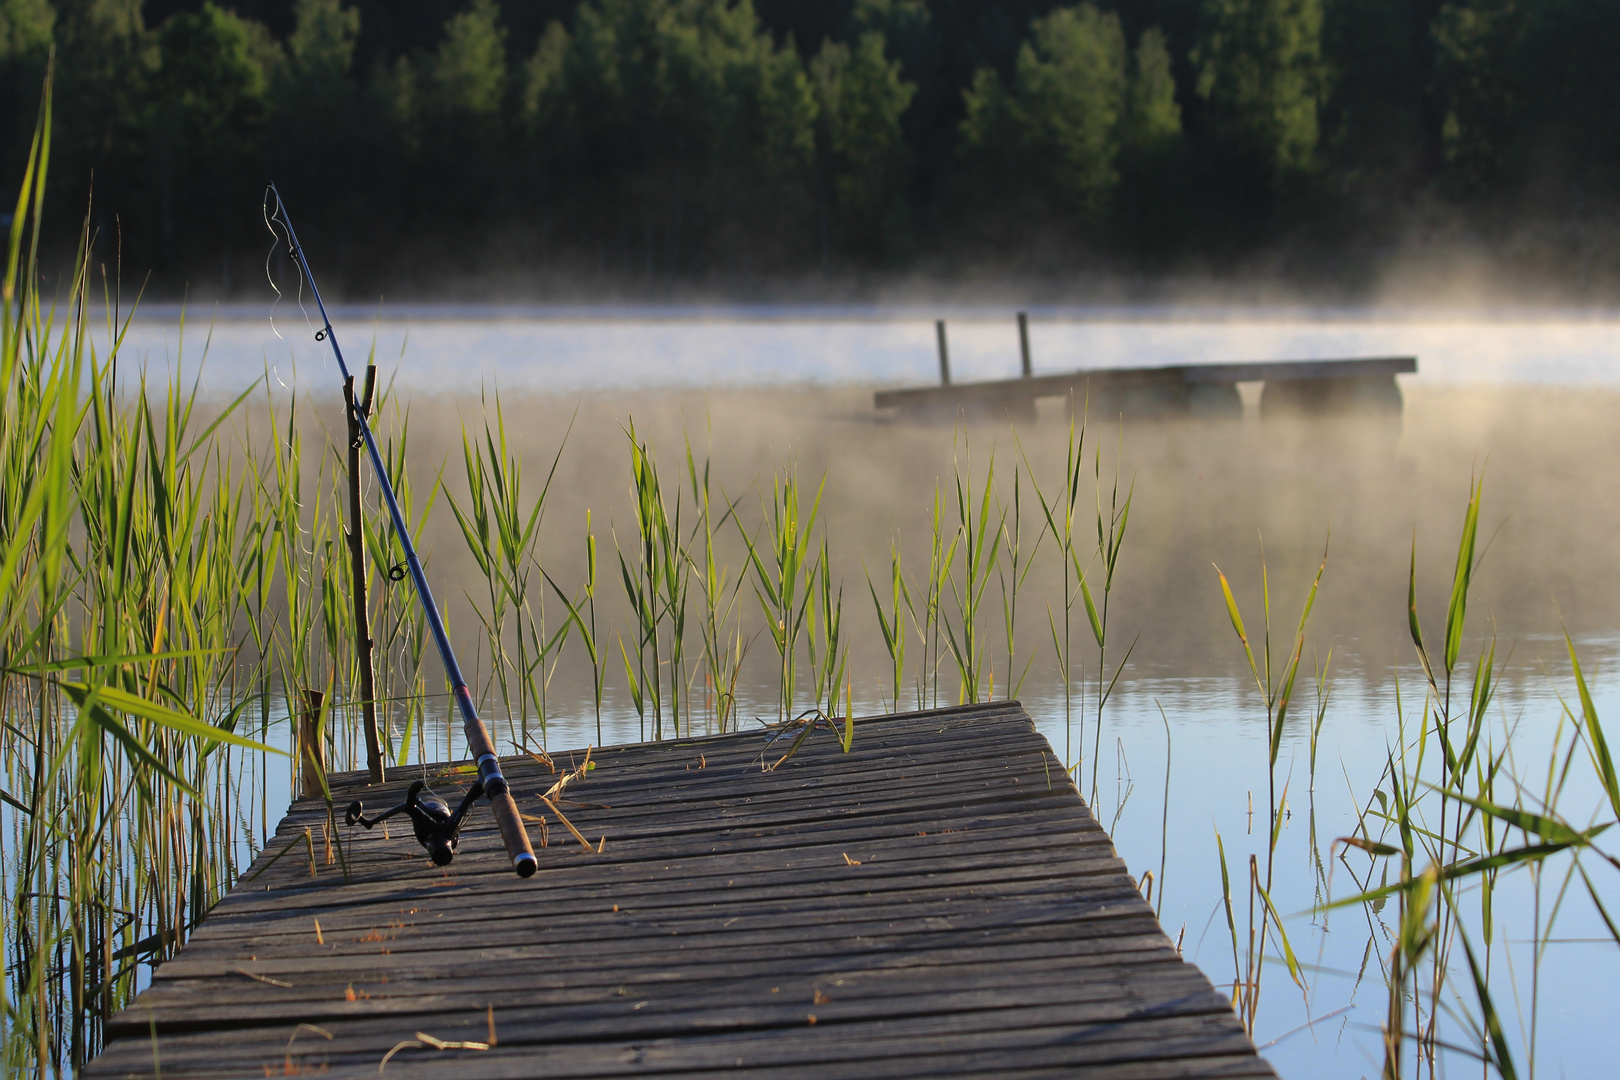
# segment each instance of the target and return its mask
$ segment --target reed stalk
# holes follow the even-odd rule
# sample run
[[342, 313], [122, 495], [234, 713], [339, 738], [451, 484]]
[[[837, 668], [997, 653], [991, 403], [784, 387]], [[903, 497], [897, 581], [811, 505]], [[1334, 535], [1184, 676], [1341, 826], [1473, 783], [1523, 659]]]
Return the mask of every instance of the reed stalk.
[[[1263, 615], [1263, 635], [1258, 659], [1226, 575], [1216, 568], [1229, 619], [1243, 650], [1250, 677], [1259, 692], [1265, 708], [1267, 739], [1268, 823], [1263, 880], [1257, 856], [1250, 855], [1248, 941], [1242, 964], [1238, 965], [1234, 937], [1234, 1005], [1246, 1028], [1252, 1036], [1259, 1006], [1266, 950], [1273, 937], [1294, 981], [1304, 993], [1306, 987], [1284, 927], [1270, 899], [1275, 887], [1276, 855], [1287, 796], [1286, 781], [1280, 794], [1277, 789], [1277, 764], [1294, 688], [1305, 646], [1307, 624], [1317, 596], [1328, 558], [1325, 547], [1322, 559], [1307, 593], [1286, 660], [1274, 666], [1269, 573], [1262, 555], [1261, 592]], [[1229, 880], [1222, 852], [1223, 887], [1228, 890], [1227, 909], [1231, 919]], [[1261, 900], [1257, 910], [1255, 896]]]
[[993, 669], [987, 670], [987, 646], [981, 627], [984, 594], [997, 568], [1006, 516], [994, 517], [994, 459], [992, 454], [980, 494], [973, 494], [970, 461], [966, 477], [960, 458], [955, 463], [955, 503], [957, 516], [952, 549], [962, 551], [960, 579], [954, 571], [955, 560], [947, 562], [947, 577], [955, 603], [957, 622], [945, 621], [946, 640], [959, 674], [957, 703], [974, 703], [993, 695]]
[[905, 680], [905, 661], [907, 640], [912, 630], [917, 628], [915, 606], [902, 571], [902, 557], [900, 545], [896, 539], [890, 538], [890, 555], [889, 606], [886, 612], [868, 572], [867, 580], [881, 634], [890, 662], [892, 695], [885, 704], [892, 713], [902, 711], [901, 698]]
[[[105, 1021], [134, 995], [140, 966], [166, 960], [227, 886], [236, 866], [236, 822], [214, 800], [236, 798], [229, 746], [261, 755], [271, 748], [236, 731], [251, 697], [233, 700], [238, 678], [237, 615], [257, 621], [254, 559], [265, 533], [246, 524], [252, 489], [220, 452], [216, 435], [242, 399], [205, 426], [196, 411], [197, 389], [153, 394], [143, 382], [115, 394], [116, 351], [128, 324], [114, 326], [107, 356], [99, 355], [87, 326], [93, 240], [87, 214], [70, 274], [55, 306], [42, 303], [38, 249], [53, 123], [49, 75], [9, 238], [0, 314], [0, 537], [0, 768], [5, 781], [0, 806], [0, 931], [6, 951], [0, 1057], [5, 1073], [72, 1074], [99, 1048]], [[259, 656], [241, 681], [257, 684]]]
[[[1062, 486], [1052, 499], [1047, 498], [1021, 445], [1020, 452], [1031, 475], [1032, 484], [1041, 507], [1045, 532], [1053, 537], [1059, 559], [1063, 616], [1061, 627], [1048, 601], [1047, 613], [1057, 668], [1062, 685], [1064, 708], [1064, 759], [1066, 769], [1078, 775], [1079, 762], [1074, 758], [1074, 660], [1072, 644], [1073, 607], [1078, 597], [1072, 583], [1072, 573], [1081, 566], [1077, 553], [1075, 521], [1079, 504], [1080, 484], [1083, 473], [1085, 426], [1083, 420], [1078, 429], [1071, 415], [1063, 462]], [[1080, 732], [1080, 744], [1084, 745], [1083, 725]]]
[[[565, 431], [538, 494], [525, 506], [521, 459], [509, 446], [501, 399], [497, 392], [492, 403], [485, 398], [486, 418], [481, 442], [471, 439], [463, 425], [461, 446], [468, 493], [466, 508], [447, 492], [447, 500], [486, 584], [485, 606], [472, 605], [482, 626], [492, 659], [491, 677], [498, 688], [513, 747], [525, 747], [529, 741], [528, 719], [534, 715], [544, 740], [547, 720], [545, 698], [549, 676], [548, 661], [558, 655], [568, 631], [568, 621], [555, 631], [547, 630], [543, 590], [530, 588], [535, 571], [545, 574], [539, 552], [539, 533], [548, 497], [570, 432]], [[487, 415], [493, 403], [494, 425]]]
[[799, 642], [815, 599], [814, 590], [818, 569], [811, 542], [825, 485], [819, 485], [806, 513], [803, 506], [803, 490], [792, 465], [774, 476], [771, 503], [764, 510], [763, 532], [768, 545], [762, 558], [758, 536], [747, 533], [739, 522], [737, 528], [747, 548], [747, 557], [754, 574], [754, 590], [779, 660], [777, 721], [785, 723], [795, 715]]
[[715, 502], [711, 478], [711, 462], [707, 455], [699, 469], [689, 436], [686, 441], [686, 466], [697, 518], [685, 558], [696, 577], [703, 604], [699, 616], [703, 653], [701, 665], [710, 720], [717, 732], [725, 732], [735, 721], [737, 702], [737, 686], [747, 646], [737, 605], [744, 576], [732, 580], [729, 569], [717, 553], [716, 536], [735, 515], [737, 503], [722, 500], [718, 521], [715, 515]]
[[[677, 486], [673, 517], [670, 513], [651, 446], [637, 439], [633, 422], [626, 429], [631, 451], [632, 492], [637, 533], [633, 565], [618, 548], [622, 581], [635, 618], [637, 647], [634, 666], [621, 642], [621, 649], [634, 703], [642, 723], [642, 737], [646, 738], [646, 721], [651, 710], [653, 739], [662, 739], [665, 704], [667, 699], [673, 736], [678, 738], [681, 730], [681, 693], [684, 681], [684, 635], [690, 564], [681, 545], [681, 496]], [[663, 670], [669, 666], [669, 695], [665, 698]]]
[[1021, 458], [1015, 461], [1013, 493], [1011, 507], [999, 506], [1002, 524], [999, 537], [1004, 560], [997, 568], [1002, 605], [1007, 661], [1006, 668], [1005, 695], [1009, 700], [1018, 698], [1034, 657], [1029, 658], [1021, 671], [1017, 666], [1016, 634], [1019, 594], [1036, 562], [1046, 532], [1043, 528], [1038, 534], [1033, 548], [1026, 552], [1023, 543], [1021, 492], [1024, 464]]

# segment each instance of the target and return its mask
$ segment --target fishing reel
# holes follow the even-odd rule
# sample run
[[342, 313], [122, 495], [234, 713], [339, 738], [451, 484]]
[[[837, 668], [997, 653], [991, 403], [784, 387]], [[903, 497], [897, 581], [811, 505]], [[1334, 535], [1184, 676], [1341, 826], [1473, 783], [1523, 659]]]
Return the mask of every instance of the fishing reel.
[[425, 782], [418, 780], [411, 785], [404, 802], [372, 818], [364, 817], [362, 802], [357, 800], [347, 808], [345, 819], [349, 826], [360, 824], [369, 830], [379, 823], [402, 812], [408, 814], [412, 821], [416, 840], [425, 848], [434, 865], [447, 866], [455, 856], [463, 820], [475, 801], [485, 793], [481, 783], [474, 782], [455, 811], [451, 811], [447, 802], [426, 787]]

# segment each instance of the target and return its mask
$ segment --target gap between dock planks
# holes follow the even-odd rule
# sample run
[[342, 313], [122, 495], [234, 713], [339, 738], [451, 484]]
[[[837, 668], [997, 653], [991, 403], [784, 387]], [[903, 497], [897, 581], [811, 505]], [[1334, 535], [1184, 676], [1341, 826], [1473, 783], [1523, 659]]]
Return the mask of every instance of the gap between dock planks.
[[[486, 808], [474, 810], [452, 866], [433, 868], [401, 820], [385, 835], [340, 825], [348, 801], [391, 806], [417, 774], [370, 788], [363, 773], [334, 777], [331, 786], [350, 878], [324, 855], [325, 804], [295, 802], [257, 863], [109, 1029], [111, 1041], [84, 1077], [376, 1076], [387, 1054], [383, 1077], [608, 1077], [628, 1075], [850, 1077], [1082, 1075], [1107, 1080], [1274, 1076], [1204, 975], [1178, 956], [1055, 755], [1016, 701], [858, 720], [853, 753], [818, 733], [775, 773], [760, 769], [765, 737], [756, 732], [596, 749], [596, 769], [568, 786], [566, 814], [600, 852], [585, 852], [538, 799], [555, 777], [528, 757], [503, 762], [521, 810], [553, 824], [534, 879], [514, 877]], [[438, 792], [449, 797], [467, 777], [430, 766]], [[315, 873], [301, 837], [314, 834]], [[437, 1050], [433, 1040], [484, 1046]]]

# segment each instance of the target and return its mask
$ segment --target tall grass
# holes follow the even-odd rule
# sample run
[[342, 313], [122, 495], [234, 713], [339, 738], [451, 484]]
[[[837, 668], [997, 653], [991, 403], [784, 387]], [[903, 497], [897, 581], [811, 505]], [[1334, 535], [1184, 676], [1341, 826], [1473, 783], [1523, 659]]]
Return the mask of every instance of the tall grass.
[[[1360, 867], [1341, 857], [1357, 887], [1355, 895], [1334, 900], [1329, 907], [1363, 906], [1392, 941], [1382, 969], [1390, 993], [1383, 1027], [1383, 1077], [1436, 1077], [1446, 1072], [1445, 1053], [1459, 1048], [1501, 1076], [1536, 1075], [1541, 968], [1556, 920], [1572, 890], [1583, 892], [1618, 945], [1620, 932], [1593, 879], [1593, 862], [1606, 874], [1620, 868], [1620, 860], [1598, 842], [1620, 816], [1620, 789], [1608, 744], [1573, 642], [1565, 637], [1575, 700], [1563, 706], [1540, 780], [1514, 768], [1512, 727], [1497, 742], [1487, 723], [1502, 665], [1493, 635], [1487, 636], [1467, 671], [1463, 654], [1470, 595], [1481, 554], [1477, 548], [1482, 482], [1476, 478], [1469, 490], [1437, 652], [1424, 632], [1419, 614], [1415, 544], [1408, 582], [1408, 628], [1423, 678], [1424, 695], [1414, 733], [1401, 712], [1396, 745], [1353, 833], [1336, 842], [1366, 858]], [[1492, 949], [1502, 938], [1493, 904], [1504, 874], [1525, 873], [1532, 881], [1530, 1002], [1520, 1003], [1523, 1057], [1516, 1062], [1492, 982]], [[1573, 770], [1581, 760], [1590, 766], [1612, 819], [1579, 826], [1559, 810]], [[1394, 918], [1387, 923], [1377, 914], [1390, 897], [1396, 900]]]
[[1264, 703], [1267, 741], [1267, 822], [1264, 874], [1257, 855], [1251, 853], [1247, 868], [1248, 901], [1245, 932], [1240, 935], [1234, 910], [1233, 894], [1223, 838], [1215, 833], [1223, 887], [1223, 907], [1232, 939], [1234, 970], [1232, 996], [1235, 1010], [1252, 1036], [1257, 1017], [1267, 948], [1271, 947], [1284, 958], [1290, 974], [1303, 991], [1306, 983], [1271, 896], [1275, 889], [1276, 858], [1287, 797], [1287, 783], [1279, 794], [1277, 787], [1277, 766], [1287, 719], [1305, 647], [1307, 625], [1318, 594], [1327, 559], [1326, 551], [1308, 590], [1286, 658], [1274, 665], [1269, 570], [1261, 559], [1262, 636], [1258, 658], [1226, 575], [1216, 568], [1228, 617], [1241, 645], [1250, 677]]
[[[636, 641], [634, 664], [621, 642], [620, 648], [632, 698], [642, 722], [642, 738], [646, 737], [648, 716], [651, 712], [653, 739], [665, 738], [663, 723], [667, 707], [671, 721], [671, 735], [680, 735], [682, 694], [685, 689], [685, 625], [691, 566], [681, 540], [681, 492], [676, 484], [672, 515], [653, 452], [647, 443], [638, 439], [632, 422], [626, 432], [630, 444], [633, 505], [636, 531], [632, 562], [619, 550], [619, 563], [626, 596], [634, 612]], [[666, 698], [664, 667], [669, 669]]]
[[237, 807], [253, 781], [239, 752], [266, 753], [270, 748], [237, 732], [259, 682], [251, 659], [243, 667], [237, 622], [262, 620], [260, 581], [271, 533], [262, 527], [257, 489], [229, 464], [216, 433], [236, 406], [204, 426], [193, 391], [153, 394], [142, 381], [121, 397], [112, 393], [118, 346], [128, 324], [111, 327], [109, 354], [98, 355], [89, 332], [91, 232], [86, 217], [66, 294], [48, 305], [39, 286], [37, 258], [52, 122], [52, 100], [48, 81], [10, 235], [0, 315], [0, 492], [0, 703], [5, 719], [0, 751], [5, 786], [0, 818], [0, 888], [5, 892], [0, 922], [7, 950], [0, 1060], [7, 1071], [71, 1072], [99, 1047], [102, 1025], [135, 991], [138, 965], [167, 958], [236, 874], [238, 821], [219, 807]]
[[705, 701], [715, 731], [725, 732], [736, 719], [738, 683], [748, 648], [738, 604], [743, 575], [732, 576], [716, 541], [736, 512], [736, 503], [721, 500], [719, 518], [715, 516], [716, 502], [708, 456], [699, 470], [689, 437], [686, 441], [686, 466], [697, 516], [687, 560], [696, 576], [703, 605], [699, 617], [703, 651], [702, 668]]
[[[341, 435], [326, 440], [334, 453], [305, 453], [306, 407], [250, 386], [221, 407], [178, 381], [180, 357], [190, 359], [184, 321], [174, 370], [154, 376], [121, 354], [133, 312], [103, 279], [100, 300], [110, 314], [99, 344], [88, 319], [95, 290], [90, 270], [97, 241], [85, 218], [70, 271], [48, 301], [38, 257], [52, 120], [48, 83], [8, 241], [0, 321], [0, 618], [0, 934], [7, 954], [0, 1019], [0, 1071], [67, 1076], [98, 1049], [105, 1020], [129, 1001], [148, 968], [169, 958], [250, 859], [284, 807], [293, 775], [273, 761], [295, 755], [293, 719], [305, 711], [308, 691], [324, 695], [307, 768], [353, 768], [364, 753], [360, 684], [354, 651], [353, 564], [340, 540], [345, 494]], [[379, 689], [389, 750], [404, 762], [414, 730], [420, 760], [450, 752], [420, 744], [427, 686], [420, 670], [425, 628], [410, 600], [371, 580], [373, 631], [383, 662]], [[404, 473], [406, 421], [385, 389], [378, 402], [388, 464], [403, 505], [419, 531], [438, 485], [421, 504]], [[374, 568], [395, 566], [398, 546], [374, 513], [362, 534]]]
[[792, 465], [773, 478], [771, 502], [764, 510], [760, 535], [747, 533], [739, 520], [738, 528], [747, 549], [748, 566], [753, 570], [754, 591], [779, 660], [777, 721], [786, 722], [796, 714], [799, 643], [817, 597], [815, 588], [819, 569], [813, 538], [824, 487], [819, 485], [807, 509], [804, 504], [804, 489]]
[[868, 572], [867, 580], [881, 637], [889, 659], [891, 677], [890, 696], [887, 703], [892, 712], [903, 710], [901, 701], [905, 683], [905, 663], [907, 642], [916, 624], [916, 614], [909, 587], [903, 573], [901, 549], [897, 539], [890, 538], [890, 571], [887, 591], [888, 607], [880, 598]]
[[[955, 494], [956, 522], [953, 547], [962, 553], [959, 577], [953, 565], [948, 577], [957, 617], [955, 623], [946, 621], [946, 639], [959, 675], [957, 703], [975, 703], [993, 694], [993, 668], [989, 662], [982, 612], [985, 593], [998, 565], [1006, 513], [994, 517], [994, 458], [992, 454], [980, 494], [975, 498], [970, 463], [957, 459], [955, 470]], [[964, 463], [969, 471], [964, 476]]]
[[1026, 551], [1024, 544], [1023, 521], [1023, 461], [1018, 459], [1015, 463], [1013, 491], [1010, 506], [1002, 504], [1000, 536], [1001, 556], [997, 569], [1002, 606], [1007, 662], [1004, 682], [1005, 694], [1010, 700], [1018, 697], [1034, 658], [1027, 659], [1022, 670], [1017, 665], [1018, 597], [1036, 563], [1035, 559], [1047, 534], [1044, 528], [1039, 532], [1032, 548]]
[[[1105, 500], [1100, 445], [1092, 450], [1092, 466], [1095, 542], [1090, 542], [1080, 519], [1085, 472], [1085, 423], [1077, 427], [1071, 417], [1060, 485], [1050, 498], [1031, 470], [1032, 485], [1041, 507], [1045, 535], [1051, 535], [1060, 561], [1062, 620], [1048, 603], [1047, 614], [1055, 661], [1063, 686], [1065, 721], [1065, 759], [1078, 787], [1082, 784], [1085, 753], [1084, 707], [1076, 712], [1077, 664], [1073, 634], [1076, 603], [1081, 604], [1098, 653], [1093, 703], [1092, 773], [1089, 797], [1096, 804], [1103, 715], [1135, 646], [1135, 640], [1110, 671], [1108, 649], [1111, 603], [1134, 495], [1134, 485], [1128, 487], [1121, 502], [1118, 464]], [[1099, 570], [1102, 575], [1100, 604], [1093, 583]]]
[[528, 746], [530, 717], [537, 719], [543, 738], [546, 722], [545, 696], [549, 680], [548, 659], [554, 664], [570, 625], [565, 620], [555, 632], [547, 629], [543, 588], [531, 588], [537, 572], [544, 575], [538, 544], [547, 498], [568, 437], [566, 431], [538, 493], [526, 505], [521, 460], [509, 447], [504, 413], [498, 392], [494, 398], [494, 424], [485, 422], [482, 441], [470, 438], [464, 426], [462, 434], [463, 463], [468, 491], [465, 509], [452, 495], [447, 498], [467, 546], [486, 582], [484, 604], [473, 603], [489, 648], [491, 672], [507, 721], [513, 747]]

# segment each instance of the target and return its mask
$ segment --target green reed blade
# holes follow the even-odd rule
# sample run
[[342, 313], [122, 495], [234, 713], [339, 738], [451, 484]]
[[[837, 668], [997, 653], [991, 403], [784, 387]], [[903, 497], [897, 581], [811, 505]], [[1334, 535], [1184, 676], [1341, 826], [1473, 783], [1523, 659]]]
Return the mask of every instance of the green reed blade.
[[1454, 668], [1461, 645], [1469, 589], [1473, 570], [1483, 477], [1472, 484], [1459, 546], [1452, 590], [1448, 610], [1445, 644], [1445, 670], [1449, 674]]
[[1576, 681], [1582, 712], [1582, 731], [1586, 738], [1591, 756], [1605, 794], [1616, 817], [1620, 820], [1620, 781], [1589, 689], [1585, 679], [1572, 639], [1566, 631], [1565, 638], [1572, 671]]
[[[1460, 791], [1446, 789], [1449, 796], [1489, 816], [1537, 836], [1550, 843], [1579, 847], [1589, 846], [1592, 839], [1612, 826], [1614, 822], [1604, 823], [1580, 832], [1558, 818], [1498, 805], [1483, 798], [1469, 795]], [[1425, 785], [1437, 790], [1443, 790], [1433, 785]]]
[[1375, 856], [1393, 856], [1402, 854], [1401, 849], [1394, 846], [1356, 836], [1346, 836], [1336, 838], [1335, 845], [1340, 843], [1358, 848]]
[[1493, 1052], [1489, 1063], [1494, 1065], [1504, 1080], [1517, 1080], [1517, 1074], [1505, 1035], [1487, 985], [1487, 980], [1478, 963], [1467, 935], [1458, 929], [1458, 938], [1463, 947]]
[[56, 682], [58, 686], [82, 706], [93, 697], [95, 703], [151, 722], [194, 738], [217, 739], [247, 749], [286, 756], [284, 751], [230, 732], [186, 714], [165, 707], [131, 692], [107, 685], [92, 686], [84, 683]]
[[1286, 966], [1292, 978], [1302, 991], [1307, 991], [1308, 987], [1304, 981], [1301, 967], [1282, 924], [1282, 920], [1264, 885], [1256, 881], [1256, 888], [1272, 918], [1272, 923], [1282, 947]]
[[1105, 635], [1086, 577], [1082, 574], [1079, 578], [1079, 588], [1089, 623], [1093, 631], [1094, 637], [1099, 648], [1104, 647]]
[[1620, 944], [1620, 928], [1610, 916], [1599, 896], [1596, 888], [1582, 865], [1577, 861], [1575, 865], [1580, 873], [1594, 907], [1600, 916], [1605, 925], [1618, 944]]
[[[89, 689], [64, 685], [62, 689], [77, 708], [80, 717], [69, 734], [68, 743], [73, 743], [83, 736], [86, 725], [91, 725], [112, 736], [124, 749], [133, 765], [146, 767], [192, 798], [201, 800], [203, 796], [178, 776], [139, 739], [94, 700]], [[51, 781], [55, 780], [55, 774], [67, 764], [67, 758], [65, 754], [53, 764]]]

